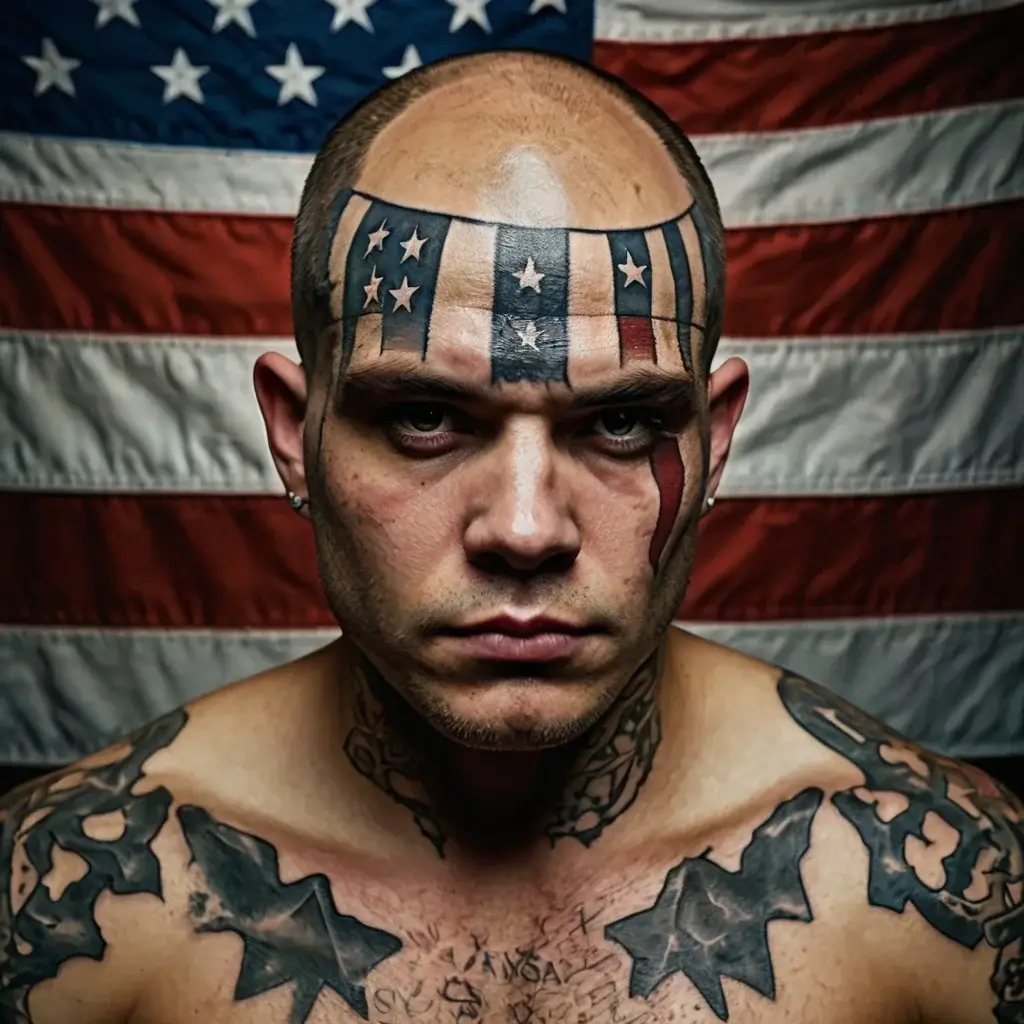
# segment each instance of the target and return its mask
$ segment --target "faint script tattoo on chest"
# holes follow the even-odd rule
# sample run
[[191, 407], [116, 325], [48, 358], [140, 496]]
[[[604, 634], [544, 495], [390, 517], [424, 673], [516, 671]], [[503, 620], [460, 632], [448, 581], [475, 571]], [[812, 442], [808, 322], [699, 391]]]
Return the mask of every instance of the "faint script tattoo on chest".
[[281, 880], [276, 849], [269, 842], [220, 822], [199, 806], [184, 805], [176, 812], [193, 860], [205, 878], [205, 887], [191, 893], [189, 910], [196, 932], [233, 932], [243, 940], [243, 954], [233, 998], [238, 1002], [286, 985], [292, 985], [290, 1024], [305, 1024], [323, 988], [331, 988], [362, 1018], [369, 1019], [365, 982], [370, 970], [403, 948], [400, 938], [336, 910], [327, 876], [318, 873], [288, 884]]
[[[839, 792], [831, 798], [836, 808], [856, 829], [870, 854], [868, 897], [871, 904], [899, 913], [911, 904], [931, 926], [960, 945], [974, 950], [982, 941], [997, 950], [990, 982], [997, 999], [994, 1015], [999, 1024], [1024, 1024], [1024, 806], [999, 784], [972, 766], [923, 750], [848, 703], [800, 677], [784, 671], [779, 683], [779, 695], [792, 717], [813, 736], [854, 763], [865, 774], [865, 786]], [[926, 867], [920, 857], [933, 854]]]
[[[187, 722], [187, 713], [180, 709], [148, 725], [124, 741], [127, 749], [119, 760], [86, 769], [68, 769], [50, 777], [44, 784], [15, 792], [0, 805], [0, 967], [0, 1020], [5, 1024], [29, 1024], [28, 995], [36, 984], [56, 976], [62, 965], [76, 956], [101, 961], [107, 946], [95, 918], [95, 904], [102, 893], [162, 895], [160, 865], [150, 845], [167, 820], [172, 795], [162, 786], [137, 796], [132, 790], [143, 776], [143, 765], [155, 752], [169, 745]], [[46, 882], [59, 857], [76, 856], [86, 870], [54, 896]], [[94, 826], [104, 816], [117, 819], [118, 826], [107, 839]]]

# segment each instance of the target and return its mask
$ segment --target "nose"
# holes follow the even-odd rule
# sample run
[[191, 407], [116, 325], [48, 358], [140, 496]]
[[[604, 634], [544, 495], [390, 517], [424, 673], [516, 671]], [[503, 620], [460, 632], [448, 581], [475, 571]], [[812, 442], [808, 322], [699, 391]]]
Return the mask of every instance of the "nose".
[[494, 448], [484, 456], [486, 469], [475, 483], [473, 510], [464, 534], [464, 547], [471, 563], [486, 572], [517, 576], [569, 571], [580, 551], [580, 532], [570, 509], [563, 473], [559, 471], [557, 453], [544, 422], [524, 420], [508, 424]]

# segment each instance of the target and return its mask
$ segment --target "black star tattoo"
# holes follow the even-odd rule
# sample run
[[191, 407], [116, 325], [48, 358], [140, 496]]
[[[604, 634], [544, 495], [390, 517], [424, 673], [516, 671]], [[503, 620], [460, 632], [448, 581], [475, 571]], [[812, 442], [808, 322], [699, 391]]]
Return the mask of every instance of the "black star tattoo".
[[323, 988], [330, 987], [359, 1015], [368, 1020], [365, 980], [371, 969], [403, 948], [399, 937], [365, 924], [354, 917], [337, 913], [327, 877], [321, 873], [290, 883], [281, 882], [276, 849], [266, 841], [218, 821], [202, 808], [186, 804], [176, 812], [193, 858], [205, 874], [209, 892], [192, 894], [191, 913], [198, 932], [233, 932], [243, 939], [243, 955], [234, 997], [237, 1002], [289, 983], [294, 985], [290, 1024], [304, 1024]]
[[739, 870], [733, 874], [707, 858], [708, 851], [696, 858], [687, 858], [669, 871], [655, 905], [605, 926], [605, 937], [624, 947], [632, 959], [629, 995], [647, 997], [674, 972], [685, 973], [721, 1021], [729, 1018], [721, 979], [724, 975], [744, 983], [766, 996], [774, 999], [775, 985], [767, 934], [767, 922], [778, 919], [811, 922], [812, 914], [800, 873], [800, 863], [809, 846], [812, 821], [824, 797], [821, 789], [809, 788], [779, 806], [770, 818], [757, 828], [742, 857]]

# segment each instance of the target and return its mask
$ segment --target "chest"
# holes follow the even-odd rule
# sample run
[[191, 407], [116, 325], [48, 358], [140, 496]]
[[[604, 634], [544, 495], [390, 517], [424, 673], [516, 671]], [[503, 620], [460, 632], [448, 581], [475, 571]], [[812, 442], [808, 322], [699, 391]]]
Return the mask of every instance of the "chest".
[[665, 871], [593, 879], [554, 891], [513, 883], [480, 891], [423, 887], [398, 878], [389, 885], [361, 886], [316, 875], [261, 906], [217, 897], [193, 908], [195, 933], [183, 947], [183, 956], [165, 970], [135, 1024], [172, 1024], [197, 1018], [216, 1024], [350, 1024], [362, 1019], [389, 1024], [460, 1024], [465, 1021], [510, 1024], [692, 1024], [724, 1020], [762, 1022], [898, 1023], [898, 1018], [849, 945], [829, 922], [803, 920], [785, 892], [773, 900], [745, 900], [726, 889], [674, 886]]

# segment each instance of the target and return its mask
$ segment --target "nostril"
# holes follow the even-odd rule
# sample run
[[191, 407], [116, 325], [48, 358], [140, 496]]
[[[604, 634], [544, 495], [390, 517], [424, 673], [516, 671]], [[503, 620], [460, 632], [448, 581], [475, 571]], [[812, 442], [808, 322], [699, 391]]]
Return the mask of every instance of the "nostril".
[[532, 558], [518, 553], [497, 551], [492, 549], [475, 553], [470, 558], [470, 563], [482, 571], [491, 574], [521, 579], [535, 576], [564, 574], [572, 569], [576, 559], [575, 551], [556, 552]]

